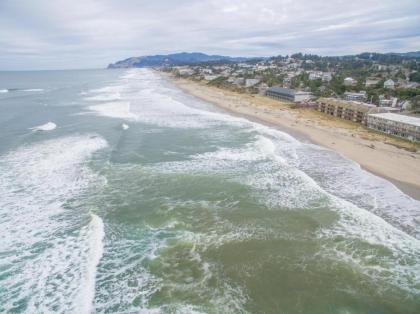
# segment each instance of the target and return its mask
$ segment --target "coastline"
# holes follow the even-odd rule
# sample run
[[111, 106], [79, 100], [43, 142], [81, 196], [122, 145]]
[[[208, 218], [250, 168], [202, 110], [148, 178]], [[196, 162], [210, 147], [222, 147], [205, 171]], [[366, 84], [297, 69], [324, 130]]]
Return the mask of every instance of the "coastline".
[[175, 78], [171, 75], [165, 75], [171, 82], [186, 93], [211, 103], [234, 115], [238, 115], [254, 121], [280, 129], [301, 140], [316, 144], [331, 149], [356, 162], [364, 169], [391, 182], [406, 194], [420, 201], [420, 151], [419, 146], [372, 131], [368, 130], [360, 125], [352, 122], [332, 117], [310, 109], [292, 108], [289, 104], [258, 95], [241, 94], [186, 79]]

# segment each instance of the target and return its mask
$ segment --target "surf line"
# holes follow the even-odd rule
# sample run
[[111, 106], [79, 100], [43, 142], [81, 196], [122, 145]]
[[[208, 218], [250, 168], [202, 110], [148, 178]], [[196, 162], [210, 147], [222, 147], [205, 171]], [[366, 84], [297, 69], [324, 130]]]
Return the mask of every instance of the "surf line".
[[77, 304], [75, 306], [78, 313], [91, 313], [94, 301], [95, 293], [96, 279], [97, 267], [103, 255], [104, 245], [103, 240], [105, 236], [103, 220], [95, 214], [91, 213], [91, 220], [88, 226], [88, 241], [89, 252], [87, 258], [88, 265], [87, 265], [83, 279], [84, 284], [80, 290], [76, 299]]

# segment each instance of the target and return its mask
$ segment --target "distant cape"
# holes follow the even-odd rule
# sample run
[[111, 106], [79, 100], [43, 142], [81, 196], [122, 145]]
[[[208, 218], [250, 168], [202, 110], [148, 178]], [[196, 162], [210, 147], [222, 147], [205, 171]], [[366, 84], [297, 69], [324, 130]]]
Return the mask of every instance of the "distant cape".
[[108, 68], [130, 68], [153, 67], [169, 66], [186, 65], [190, 65], [203, 63], [210, 62], [239, 62], [246, 61], [253, 58], [239, 57], [234, 57], [215, 55], [209, 55], [202, 53], [196, 53], [198, 52], [190, 53], [183, 52], [179, 53], [164, 55], [141, 56], [139, 57], [131, 57], [127, 59], [115, 62], [108, 65]]

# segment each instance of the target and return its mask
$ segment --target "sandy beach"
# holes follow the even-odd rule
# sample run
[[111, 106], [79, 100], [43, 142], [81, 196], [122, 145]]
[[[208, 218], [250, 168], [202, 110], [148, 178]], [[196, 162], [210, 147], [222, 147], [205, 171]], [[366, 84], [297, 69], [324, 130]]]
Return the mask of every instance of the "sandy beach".
[[311, 142], [331, 149], [358, 163], [361, 167], [374, 174], [383, 177], [392, 182], [407, 194], [420, 200], [420, 152], [419, 145], [387, 136], [367, 129], [359, 124], [328, 116], [311, 109], [294, 108], [289, 104], [258, 95], [241, 94], [185, 79], [179, 79], [168, 76], [181, 90], [216, 105], [232, 113], [266, 124], [282, 129], [301, 139], [306, 139]]

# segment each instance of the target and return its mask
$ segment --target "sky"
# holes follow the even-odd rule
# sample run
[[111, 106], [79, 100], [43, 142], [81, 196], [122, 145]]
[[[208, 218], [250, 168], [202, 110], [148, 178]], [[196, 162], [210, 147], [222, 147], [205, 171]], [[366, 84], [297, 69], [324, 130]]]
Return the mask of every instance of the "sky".
[[161, 54], [187, 51], [236, 56], [262, 56], [283, 55], [299, 52], [326, 55], [342, 55], [366, 52], [403, 52], [420, 50], [420, 0], [322, 0], [140, 0], [0, 0], [0, 70], [68, 69], [89, 68], [103, 68], [112, 62], [134, 56]]

